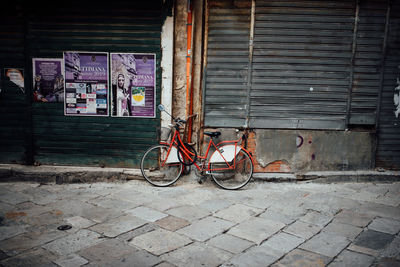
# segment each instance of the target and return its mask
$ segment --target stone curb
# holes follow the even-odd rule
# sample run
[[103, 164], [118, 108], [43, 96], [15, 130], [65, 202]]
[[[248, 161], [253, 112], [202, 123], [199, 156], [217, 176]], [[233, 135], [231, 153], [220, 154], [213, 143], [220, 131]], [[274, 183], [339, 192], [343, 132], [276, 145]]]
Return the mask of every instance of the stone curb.
[[[0, 181], [6, 182], [9, 181], [32, 181], [44, 183], [55, 183], [59, 184], [63, 183], [94, 182], [111, 182], [136, 179], [143, 179], [140, 169], [118, 168], [84, 167], [72, 166], [52, 166], [48, 165], [36, 166], [31, 166], [15, 164], [0, 164]], [[364, 171], [325, 171], [298, 173], [254, 173], [252, 178], [258, 181], [281, 182], [288, 182], [309, 181], [321, 183], [356, 182], [387, 182], [400, 181], [400, 171]]]
[[30, 166], [14, 164], [0, 164], [0, 181], [32, 181], [44, 183], [55, 183], [59, 184], [64, 183], [93, 182], [116, 181], [120, 180], [143, 179], [139, 169], [112, 168], [90, 167], [64, 166], [51, 166], [47, 165], [39, 166]]

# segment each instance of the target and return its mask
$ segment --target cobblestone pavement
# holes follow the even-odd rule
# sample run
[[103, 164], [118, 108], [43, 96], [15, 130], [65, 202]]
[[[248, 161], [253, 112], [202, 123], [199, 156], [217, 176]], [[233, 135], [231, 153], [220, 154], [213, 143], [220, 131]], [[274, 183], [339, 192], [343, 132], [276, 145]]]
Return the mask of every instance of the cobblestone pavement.
[[[279, 183], [253, 182], [240, 191], [227, 191], [217, 188], [211, 181], [200, 185], [194, 182], [183, 179], [178, 185], [166, 188], [156, 188], [142, 181], [133, 181], [109, 183], [76, 184], [0, 183], [0, 265], [7, 266], [185, 266], [386, 266], [400, 266], [400, 183], [341, 183], [337, 184], [299, 183]], [[73, 226], [68, 230], [57, 230], [62, 225]]]

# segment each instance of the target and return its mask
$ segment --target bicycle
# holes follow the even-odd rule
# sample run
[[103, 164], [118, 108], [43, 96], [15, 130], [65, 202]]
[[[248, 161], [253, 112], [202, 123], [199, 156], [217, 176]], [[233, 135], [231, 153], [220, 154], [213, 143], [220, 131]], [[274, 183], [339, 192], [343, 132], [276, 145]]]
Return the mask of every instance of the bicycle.
[[[220, 136], [222, 132], [204, 132], [204, 134], [210, 137], [205, 155], [200, 157], [192, 146], [182, 141], [179, 131], [186, 121], [179, 118], [175, 119], [172, 115], [165, 111], [164, 106], [160, 104], [158, 107], [159, 111], [166, 112], [173, 120], [173, 124], [170, 125], [171, 131], [173, 130], [173, 136], [170, 141], [161, 141], [147, 150], [142, 157], [140, 166], [143, 177], [151, 184], [155, 186], [164, 187], [172, 185], [181, 177], [184, 166], [194, 165], [201, 176], [211, 175], [214, 182], [220, 187], [224, 189], [233, 190], [239, 189], [246, 185], [250, 180], [252, 176], [254, 167], [252, 156], [247, 150], [240, 145], [244, 142], [246, 138], [245, 134], [237, 140], [223, 141], [215, 144], [213, 139]], [[215, 150], [207, 160], [212, 147]]]

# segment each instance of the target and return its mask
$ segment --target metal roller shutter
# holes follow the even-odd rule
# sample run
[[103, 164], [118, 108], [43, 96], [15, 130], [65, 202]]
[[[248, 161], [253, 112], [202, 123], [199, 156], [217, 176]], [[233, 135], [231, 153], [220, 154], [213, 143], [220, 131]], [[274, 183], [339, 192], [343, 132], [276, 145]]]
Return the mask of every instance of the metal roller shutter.
[[205, 81], [206, 85], [205, 96], [205, 126], [211, 126], [222, 127], [226, 126], [235, 127], [241, 127], [245, 125], [246, 121], [247, 87], [249, 64], [249, 45], [251, 1], [236, 1], [234, 6], [231, 1], [209, 1], [209, 5], [207, 67]]
[[250, 127], [261, 128], [271, 128], [344, 129], [349, 85], [355, 8], [355, 1], [260, 1], [256, 0], [256, 9], [253, 64], [252, 69], [251, 103], [250, 110]]
[[382, 1], [360, 1], [359, 14], [359, 19], [357, 27], [356, 53], [354, 59], [354, 72], [352, 88], [350, 116], [349, 123], [352, 124], [375, 125], [377, 102], [380, 85], [380, 79], [382, 68], [382, 51], [384, 39], [387, 4]]
[[396, 109], [400, 107], [394, 101], [395, 96], [400, 94], [399, 86], [400, 72], [400, 42], [399, 38], [400, 34], [400, 1], [392, 1], [390, 13], [389, 28], [384, 73], [383, 88], [381, 100], [381, 107], [379, 119], [378, 144], [376, 165], [380, 167], [400, 169], [400, 115], [395, 115]]

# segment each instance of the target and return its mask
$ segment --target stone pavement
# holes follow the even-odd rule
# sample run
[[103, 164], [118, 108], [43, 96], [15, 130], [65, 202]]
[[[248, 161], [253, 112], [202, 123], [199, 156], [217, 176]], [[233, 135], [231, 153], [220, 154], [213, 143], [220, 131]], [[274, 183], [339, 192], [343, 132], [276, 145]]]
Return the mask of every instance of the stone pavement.
[[[380, 183], [344, 183], [322, 184], [310, 182], [285, 183], [253, 182], [240, 191], [227, 191], [217, 188], [210, 180], [201, 185], [184, 177], [174, 187], [157, 188], [138, 180], [110, 183], [48, 184], [28, 182], [16, 182], [0, 183], [0, 265], [5, 266], [183, 266], [400, 266], [400, 182]], [[68, 230], [57, 230], [62, 225], [73, 226]]]

